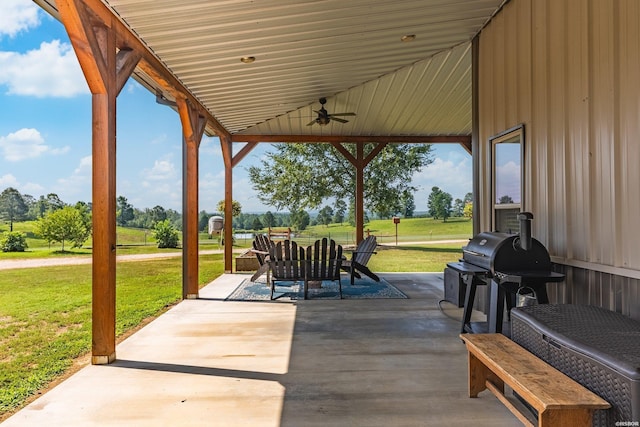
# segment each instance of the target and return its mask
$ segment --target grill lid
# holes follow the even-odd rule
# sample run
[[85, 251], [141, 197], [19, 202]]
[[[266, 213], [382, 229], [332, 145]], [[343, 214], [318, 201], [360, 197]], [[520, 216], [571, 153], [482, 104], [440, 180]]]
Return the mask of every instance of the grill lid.
[[473, 237], [463, 249], [463, 260], [474, 265], [487, 269], [492, 273], [499, 272], [528, 271], [551, 271], [551, 263], [549, 255], [545, 247], [538, 240], [531, 238], [531, 246], [529, 250], [523, 249], [520, 243], [520, 236], [511, 234], [495, 232], [482, 232]]

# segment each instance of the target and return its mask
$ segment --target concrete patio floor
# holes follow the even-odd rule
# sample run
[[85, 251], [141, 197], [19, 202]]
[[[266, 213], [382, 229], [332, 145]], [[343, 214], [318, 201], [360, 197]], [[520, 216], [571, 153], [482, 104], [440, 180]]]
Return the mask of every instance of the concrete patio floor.
[[117, 361], [110, 365], [87, 366], [5, 421], [3, 426], [387, 426], [516, 426], [521, 423], [487, 390], [474, 400], [467, 397], [467, 351], [458, 336], [460, 310], [447, 303], [444, 313], [437, 305], [443, 297], [442, 273], [393, 273], [381, 275], [406, 293], [411, 299], [326, 300], [255, 302], [230, 302], [224, 300], [248, 274], [225, 274], [202, 289], [200, 299], [183, 301], [117, 346]]

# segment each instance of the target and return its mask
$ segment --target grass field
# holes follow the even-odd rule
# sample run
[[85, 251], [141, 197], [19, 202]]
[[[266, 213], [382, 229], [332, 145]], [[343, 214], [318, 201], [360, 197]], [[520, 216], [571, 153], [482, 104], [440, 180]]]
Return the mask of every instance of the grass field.
[[[472, 234], [472, 225], [470, 220], [463, 218], [452, 218], [445, 222], [428, 218], [403, 218], [398, 226], [397, 243], [414, 242], [427, 242], [436, 240], [459, 239], [469, 239]], [[24, 252], [0, 252], [0, 260], [5, 259], [36, 258], [70, 256], [89, 256], [91, 252], [91, 239], [81, 249], [69, 249], [68, 245], [64, 253], [60, 252], [60, 245], [54, 244], [50, 246], [43, 240], [34, 234], [35, 221], [14, 223], [14, 231], [23, 231], [27, 236], [28, 249]], [[158, 249], [150, 231], [149, 230], [117, 227], [117, 254], [129, 254], [152, 253], [163, 251], [176, 251], [176, 249]], [[318, 238], [329, 237], [344, 245], [355, 244], [355, 232], [354, 227], [346, 224], [336, 224], [311, 226], [302, 232], [296, 234], [295, 238], [299, 243], [310, 244]], [[396, 244], [396, 228], [394, 222], [390, 220], [372, 220], [365, 225], [365, 230], [377, 236], [378, 244]], [[201, 250], [221, 248], [217, 237], [210, 238], [206, 233], [200, 233], [199, 240], [199, 246]], [[252, 238], [238, 238], [234, 243], [234, 247], [251, 247]], [[0, 222], [0, 235], [9, 230], [8, 224]]]
[[[74, 366], [74, 361], [83, 358], [91, 349], [91, 265], [78, 265], [31, 269], [4, 270], [0, 276], [0, 421]], [[395, 247], [395, 225], [390, 221], [371, 221], [368, 226], [382, 244], [369, 263], [371, 270], [379, 272], [425, 271], [442, 271], [447, 262], [459, 259], [461, 252], [461, 243], [413, 244], [403, 242], [470, 238], [472, 225], [468, 220], [444, 223], [427, 219], [403, 219], [399, 227], [399, 246]], [[181, 299], [181, 257], [169, 259], [119, 263], [117, 267], [117, 333], [120, 337], [162, 312]], [[43, 246], [43, 241], [34, 236], [32, 223], [16, 223], [13, 229], [27, 233], [30, 248], [24, 253], [0, 253], [0, 259], [72, 256], [90, 257], [90, 248], [60, 253], [59, 248]], [[156, 253], [160, 251], [177, 251], [157, 249], [144, 230], [118, 228], [118, 254], [145, 253]], [[328, 227], [322, 226], [311, 227], [295, 239], [311, 242], [319, 237], [329, 236], [344, 244], [353, 244], [354, 234], [352, 227], [332, 224]], [[222, 255], [200, 255], [200, 285], [208, 283], [224, 271]], [[218, 241], [201, 234], [200, 249], [219, 249]], [[251, 239], [237, 239], [236, 247], [249, 247]], [[9, 230], [6, 225], [0, 225], [0, 232]]]
[[[0, 419], [10, 411], [22, 405], [30, 397], [72, 367], [75, 359], [89, 353], [91, 344], [91, 265], [77, 265], [72, 266], [9, 270], [3, 272], [0, 276]], [[116, 332], [119, 337], [149, 319], [155, 317], [180, 300], [182, 293], [181, 258], [117, 264]], [[222, 255], [207, 255], [200, 258], [200, 285], [208, 283], [223, 272]]]

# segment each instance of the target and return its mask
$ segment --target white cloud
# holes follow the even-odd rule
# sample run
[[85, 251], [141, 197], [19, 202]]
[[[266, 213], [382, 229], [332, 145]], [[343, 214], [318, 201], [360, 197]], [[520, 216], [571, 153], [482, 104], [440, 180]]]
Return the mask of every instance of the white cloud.
[[16, 36], [20, 32], [39, 25], [39, 19], [38, 12], [40, 8], [32, 0], [2, 0], [0, 3], [0, 36], [5, 35], [12, 37]]
[[15, 188], [23, 194], [30, 194], [36, 196], [42, 193], [44, 188], [40, 184], [32, 183], [21, 184], [15, 176], [11, 174], [6, 174], [0, 177], [0, 189], [2, 189], [10, 187]]
[[413, 176], [412, 184], [420, 189], [414, 195], [418, 212], [426, 209], [427, 200], [433, 186], [435, 186], [448, 193], [455, 199], [459, 198], [461, 199], [468, 193], [472, 191], [471, 156], [467, 156], [449, 155], [447, 159], [440, 157], [435, 158], [434, 162], [428, 166], [421, 172]]
[[0, 84], [8, 86], [8, 94], [41, 97], [71, 97], [81, 94], [89, 94], [88, 87], [74, 52], [69, 43], [63, 43], [58, 40], [41, 43], [40, 47], [25, 53], [0, 51]]
[[153, 167], [149, 169], [144, 169], [141, 173], [143, 180], [143, 185], [150, 185], [149, 181], [153, 181], [155, 186], [155, 182], [168, 180], [175, 181], [177, 177], [176, 169], [173, 163], [169, 160], [156, 160]]
[[498, 199], [504, 196], [509, 196], [514, 203], [520, 203], [521, 199], [520, 190], [521, 171], [519, 166], [515, 161], [510, 161], [496, 168], [496, 195]]
[[91, 197], [92, 171], [92, 155], [81, 158], [79, 163], [70, 176], [66, 178], [61, 178], [57, 180], [60, 198], [68, 203], [70, 203], [73, 198], [77, 198], [80, 194], [80, 199], [85, 198], [83, 201], [90, 201]]
[[44, 139], [37, 129], [29, 128], [24, 128], [4, 136], [0, 136], [0, 151], [6, 160], [12, 162], [16, 162], [30, 158], [34, 158], [46, 153], [57, 155], [65, 153], [69, 151], [69, 147], [53, 148], [44, 144]]
[[18, 182], [15, 176], [11, 174], [6, 174], [2, 176], [0, 176], [0, 188], [14, 187], [14, 188], [18, 186]]

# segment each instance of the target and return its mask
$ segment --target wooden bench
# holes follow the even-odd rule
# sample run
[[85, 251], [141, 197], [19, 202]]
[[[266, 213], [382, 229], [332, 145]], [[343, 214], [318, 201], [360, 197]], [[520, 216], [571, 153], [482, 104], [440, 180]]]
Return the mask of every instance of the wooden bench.
[[525, 401], [538, 412], [538, 427], [560, 426], [564, 427], [575, 426], [592, 426], [592, 412], [597, 409], [606, 409], [611, 406], [604, 400], [543, 361], [502, 334], [460, 334], [461, 339], [465, 342], [468, 351], [469, 387], [469, 396], [473, 398], [487, 388], [526, 426], [535, 426], [504, 394], [504, 386], [507, 385]]
[[279, 239], [290, 240], [291, 236], [291, 228], [283, 229], [279, 230], [275, 229], [271, 229], [269, 226], [268, 230], [268, 234], [269, 239]]

